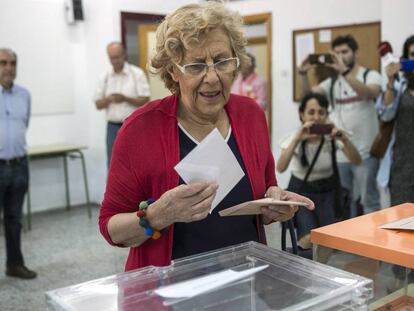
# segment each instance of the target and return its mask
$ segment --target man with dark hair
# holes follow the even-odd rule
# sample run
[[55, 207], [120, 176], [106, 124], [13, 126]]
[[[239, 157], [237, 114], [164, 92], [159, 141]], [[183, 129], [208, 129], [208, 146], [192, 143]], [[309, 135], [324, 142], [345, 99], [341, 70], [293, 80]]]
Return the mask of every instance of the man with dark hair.
[[309, 57], [304, 60], [299, 68], [299, 73], [301, 77], [302, 94], [312, 91], [326, 95], [330, 102], [330, 117], [334, 124], [348, 133], [352, 142], [357, 148], [363, 161], [359, 166], [353, 165], [348, 161], [342, 152], [338, 151], [338, 164], [342, 186], [348, 189], [352, 195], [351, 217], [357, 216], [357, 200], [360, 199], [364, 209], [364, 214], [380, 209], [379, 193], [376, 184], [376, 176], [380, 160], [370, 155], [371, 146], [378, 132], [378, 121], [375, 106], [375, 100], [381, 90], [381, 77], [378, 72], [363, 67], [357, 63], [358, 42], [350, 35], [336, 37], [331, 44], [333, 50], [331, 53], [333, 62], [326, 64], [336, 72], [336, 76], [323, 81], [318, 85], [310, 88], [307, 72], [316, 65], [310, 65]]
[[119, 42], [113, 42], [107, 45], [107, 52], [112, 68], [104, 73], [98, 84], [95, 94], [95, 104], [98, 110], [105, 109], [107, 122], [107, 162], [109, 167], [112, 152], [112, 148], [119, 129], [127, 116], [137, 108], [141, 106], [149, 100], [150, 93], [147, 79], [145, 74], [142, 69], [126, 62], [126, 53], [123, 45]]
[[234, 82], [231, 89], [231, 93], [246, 96], [255, 99], [258, 104], [260, 105], [263, 110], [266, 110], [267, 102], [267, 89], [266, 82], [263, 78], [259, 76], [255, 70], [256, 66], [256, 60], [253, 54], [247, 53], [250, 59], [250, 65], [243, 69], [242, 68], [241, 74]]
[[344, 44], [348, 46], [354, 53], [358, 50], [359, 47], [357, 41], [350, 35], [346, 35], [344, 36], [339, 36], [337, 37], [333, 40], [331, 45], [333, 49], [338, 46], [344, 45]]
[[17, 57], [16, 53], [9, 49], [4, 48], [0, 48], [0, 207], [3, 211], [4, 230], [6, 243], [6, 275], [26, 279], [32, 279], [36, 277], [36, 273], [28, 269], [24, 264], [23, 255], [21, 249], [22, 212], [24, 197], [27, 191], [29, 182], [28, 175], [28, 166], [26, 154], [26, 133], [29, 122], [30, 114], [30, 93], [24, 88], [14, 83], [16, 77]]

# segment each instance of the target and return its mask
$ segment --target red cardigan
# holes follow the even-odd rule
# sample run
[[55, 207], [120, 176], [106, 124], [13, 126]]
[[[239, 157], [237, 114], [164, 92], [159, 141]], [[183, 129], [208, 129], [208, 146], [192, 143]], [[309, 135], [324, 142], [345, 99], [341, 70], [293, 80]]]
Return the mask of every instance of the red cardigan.
[[[109, 219], [116, 214], [137, 211], [139, 202], [151, 197], [157, 200], [164, 192], [179, 185], [179, 177], [174, 168], [180, 159], [177, 119], [178, 97], [174, 95], [162, 99], [149, 102], [128, 117], [118, 134], [114, 146], [104, 199], [100, 208], [99, 223], [101, 233], [110, 244], [117, 245], [111, 240], [107, 227]], [[255, 199], [262, 198], [268, 187], [276, 185], [274, 161], [269, 141], [268, 130], [264, 114], [256, 102], [249, 98], [231, 94], [228, 102], [225, 107], [229, 117], [232, 130], [243, 160]], [[131, 248], [125, 267], [126, 271], [150, 265], [163, 266], [170, 264], [172, 252], [173, 234], [173, 225], [157, 240], [149, 239], [140, 246]], [[258, 218], [258, 235], [261, 242], [265, 243], [264, 229]]]

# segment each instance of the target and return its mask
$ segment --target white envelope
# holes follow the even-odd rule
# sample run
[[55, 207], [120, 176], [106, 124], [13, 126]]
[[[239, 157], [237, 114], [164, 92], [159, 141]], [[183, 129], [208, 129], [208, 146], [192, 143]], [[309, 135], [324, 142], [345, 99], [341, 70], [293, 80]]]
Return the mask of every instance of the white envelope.
[[215, 273], [181, 282], [171, 285], [165, 286], [155, 290], [154, 292], [158, 295], [165, 298], [190, 298], [219, 288], [228, 284], [253, 275], [269, 267], [269, 264], [252, 268], [242, 271], [235, 271], [230, 269]]
[[219, 186], [215, 199], [213, 201], [210, 213], [234, 187], [241, 179], [245, 175], [236, 158], [228, 145], [216, 128], [200, 143], [183, 159], [175, 166], [175, 169], [186, 184], [197, 181], [215, 181]]
[[407, 217], [379, 226], [379, 228], [387, 229], [402, 230], [407, 230], [414, 231], [414, 216], [410, 216], [412, 217]]
[[189, 163], [184, 163], [180, 162], [176, 167], [176, 171], [179, 164], [179, 170], [180, 170], [179, 174], [183, 180], [191, 180], [192, 182], [201, 181], [206, 181], [213, 182], [218, 180], [220, 175], [220, 169], [214, 166], [200, 165], [193, 164]]

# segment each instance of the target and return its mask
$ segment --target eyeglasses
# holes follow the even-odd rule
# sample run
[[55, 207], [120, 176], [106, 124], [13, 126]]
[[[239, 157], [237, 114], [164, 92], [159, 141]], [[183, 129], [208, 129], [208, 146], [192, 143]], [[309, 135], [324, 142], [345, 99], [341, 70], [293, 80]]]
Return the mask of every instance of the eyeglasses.
[[0, 66], [7, 66], [5, 65], [10, 64], [12, 66], [16, 66], [16, 62], [17, 63], [15, 60], [13, 61], [0, 60]]
[[240, 62], [238, 57], [234, 57], [226, 59], [211, 64], [203, 63], [193, 63], [187, 64], [182, 66], [178, 64], [175, 64], [182, 73], [186, 75], [193, 76], [199, 76], [204, 75], [208, 72], [208, 68], [211, 67], [219, 74], [224, 74], [233, 72], [240, 66]]

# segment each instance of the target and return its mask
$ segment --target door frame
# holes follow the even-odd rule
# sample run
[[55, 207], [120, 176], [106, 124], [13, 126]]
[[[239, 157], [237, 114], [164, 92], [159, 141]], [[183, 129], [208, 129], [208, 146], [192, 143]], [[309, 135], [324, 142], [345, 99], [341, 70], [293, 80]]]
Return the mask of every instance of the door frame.
[[126, 12], [122, 11], [120, 12], [121, 18], [120, 20], [121, 24], [121, 41], [126, 49], [126, 44], [127, 28], [126, 24], [128, 20], [133, 20], [137, 22], [152, 23], [150, 22], [158, 24], [165, 18], [165, 15], [150, 14], [138, 13]]
[[267, 114], [270, 139], [272, 136], [272, 127], [273, 129], [272, 120], [273, 103], [272, 100], [272, 91], [273, 87], [272, 80], [272, 25], [272, 13], [263, 13], [259, 14], [243, 16], [244, 25], [265, 24], [266, 26], [266, 36], [254, 37], [248, 38], [248, 45], [251, 44], [265, 43], [267, 50], [267, 57], [266, 62], [269, 69], [267, 75], [266, 80], [268, 84], [267, 87], [268, 109]]

